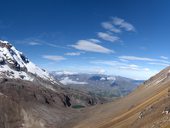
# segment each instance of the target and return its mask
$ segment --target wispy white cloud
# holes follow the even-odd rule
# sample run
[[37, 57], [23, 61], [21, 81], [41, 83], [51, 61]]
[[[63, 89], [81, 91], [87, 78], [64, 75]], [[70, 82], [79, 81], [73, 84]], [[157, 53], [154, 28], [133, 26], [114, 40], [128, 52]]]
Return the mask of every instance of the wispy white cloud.
[[144, 66], [141, 66], [137, 64], [130, 63], [117, 61], [107, 60], [92, 60], [94, 61], [90, 61], [91, 65], [95, 64], [96, 65], [101, 67], [105, 69], [107, 73], [116, 75], [124, 76], [129, 78], [141, 80], [142, 79], [147, 79], [152, 76], [156, 74], [157, 72], [158, 74], [159, 68], [158, 71]]
[[152, 64], [166, 66], [170, 65], [170, 61], [161, 59], [148, 58], [144, 57], [130, 56], [120, 56], [118, 57], [120, 60], [124, 59], [122, 60], [135, 61], [145, 61], [150, 63], [148, 64]]
[[102, 22], [101, 24], [103, 28], [108, 29], [109, 30], [113, 28], [113, 25], [109, 22]]
[[125, 64], [117, 61], [103, 60], [94, 60], [89, 63], [98, 64], [102, 64], [112, 66], [120, 65], [124, 65]]
[[44, 42], [45, 45], [56, 48], [60, 48], [69, 49], [66, 47], [57, 45], [53, 43], [46, 42], [45, 44]]
[[140, 47], [138, 48], [142, 50], [147, 50], [147, 47], [142, 46]]
[[148, 64], [155, 65], [162, 66], [166, 67], [170, 65], [170, 64], [164, 63], [155, 62], [151, 62]]
[[38, 45], [43, 45], [41, 43], [33, 41], [29, 42], [28, 44], [33, 46]]
[[42, 39], [36, 38], [25, 38], [27, 39], [20, 40], [16, 40], [15, 43], [29, 45], [35, 46], [38, 45], [45, 45], [51, 47], [57, 48], [70, 49], [67, 47], [62, 46], [58, 45], [54, 44], [56, 43], [51, 43], [48, 41]]
[[89, 39], [89, 41], [97, 43], [100, 43], [101, 41], [97, 39], [91, 38], [93, 39]]
[[108, 22], [105, 22], [101, 23], [101, 24], [104, 29], [105, 29], [115, 33], [121, 33], [121, 29], [115, 27], [112, 23]]
[[130, 65], [122, 66], [118, 67], [121, 69], [125, 69], [128, 70], [132, 71], [130, 70], [141, 71], [146, 71], [147, 72], [151, 70], [148, 68], [143, 68], [137, 65], [131, 64]]
[[94, 42], [86, 40], [79, 40], [76, 44], [72, 45], [71, 46], [76, 49], [85, 51], [90, 52], [106, 53], [108, 54], [109, 53], [114, 53], [114, 51], [104, 47], [98, 44], [97, 44]]
[[168, 60], [169, 58], [165, 56], [160, 56], [161, 59]]
[[69, 53], [65, 53], [65, 55], [70, 56], [77, 56], [81, 55], [82, 52], [67, 52]]
[[[129, 31], [135, 31], [135, 29], [133, 25], [120, 18], [115, 17], [110, 21], [101, 23], [101, 26], [106, 30], [108, 31], [104, 32], [98, 32], [97, 34], [98, 38], [99, 38], [106, 41], [111, 42], [121, 41], [120, 40], [120, 39], [117, 35], [113, 35], [116, 33], [116, 34], [120, 33], [124, 30]], [[70, 46], [76, 49], [90, 52], [107, 53], [112, 53], [115, 51], [110, 49], [109, 49], [101, 45], [100, 45], [96, 43], [101, 43], [101, 41], [97, 39], [91, 38], [93, 39], [81, 40], [77, 41], [77, 43], [72, 45], [67, 45]]]
[[49, 60], [56, 61], [66, 60], [67, 59], [62, 56], [52, 55], [43, 55], [42, 57]]
[[106, 65], [119, 69], [128, 70], [132, 70], [131, 71], [133, 70], [138, 71], [147, 71], [151, 70], [148, 68], [144, 68], [140, 66], [133, 64], [129, 64], [117, 61], [103, 60], [94, 60], [96, 61], [92, 61], [89, 63], [98, 64]]
[[142, 67], [138, 65], [134, 64], [129, 64], [117, 61], [103, 60], [97, 60], [89, 62], [93, 64], [98, 64], [107, 65], [115, 68], [121, 70], [122, 68], [122, 70], [137, 71], [146, 71], [147, 72], [151, 70], [148, 68]]
[[111, 35], [107, 33], [102, 32], [98, 32], [98, 37], [104, 40], [111, 42], [115, 42], [119, 40], [119, 37]]
[[19, 44], [32, 45], [41, 45], [45, 43], [45, 41], [39, 39], [33, 38], [27, 38], [20, 40], [16, 40], [15, 43]]
[[119, 56], [119, 59], [129, 60], [133, 60], [144, 61], [155, 61], [155, 59], [142, 57], [132, 56]]
[[121, 28], [126, 30], [127, 31], [135, 31], [135, 27], [131, 24], [127, 22], [123, 19], [117, 17], [113, 17], [112, 20], [113, 24], [120, 27]]

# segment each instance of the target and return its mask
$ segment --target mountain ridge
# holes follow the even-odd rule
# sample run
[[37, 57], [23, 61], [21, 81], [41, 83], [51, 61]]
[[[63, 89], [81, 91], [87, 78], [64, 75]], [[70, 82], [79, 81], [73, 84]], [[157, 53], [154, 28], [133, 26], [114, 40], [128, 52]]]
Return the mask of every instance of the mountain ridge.
[[68, 87], [73, 88], [80, 91], [83, 90], [87, 91], [88, 92], [93, 95], [98, 95], [96, 96], [104, 97], [109, 100], [109, 101], [126, 95], [133, 91], [139, 85], [144, 81], [142, 80], [135, 80], [119, 76], [110, 75], [100, 74], [95, 74], [89, 73], [91, 74], [85, 73], [77, 73], [64, 71], [63, 74], [60, 70], [60, 72], [56, 72], [54, 71], [50, 73], [56, 80], [60, 81], [63, 85], [63, 87]]

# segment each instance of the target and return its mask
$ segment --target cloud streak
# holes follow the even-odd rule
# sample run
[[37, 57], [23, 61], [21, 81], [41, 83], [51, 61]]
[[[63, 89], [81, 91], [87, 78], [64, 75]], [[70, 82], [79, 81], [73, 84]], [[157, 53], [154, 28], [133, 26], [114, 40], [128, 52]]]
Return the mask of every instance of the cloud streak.
[[70, 56], [77, 56], [81, 55], [82, 52], [67, 52], [69, 53], [65, 53], [65, 55]]
[[110, 66], [120, 70], [124, 70], [135, 71], [143, 71], [147, 72], [151, 69], [147, 68], [144, 68], [140, 66], [134, 64], [130, 64], [124, 63], [117, 61], [103, 60], [98, 60], [94, 61], [89, 62], [93, 64], [98, 64]]
[[114, 25], [112, 23], [108, 22], [104, 22], [100, 24], [102, 25], [101, 26], [105, 29], [115, 33], [121, 33], [122, 32], [121, 29], [114, 27]]
[[54, 44], [56, 43], [51, 43], [45, 40], [37, 38], [26, 38], [26, 39], [14, 41], [19, 44], [24, 44], [33, 46], [40, 45], [45, 45], [50, 47], [57, 48], [70, 49], [67, 47], [62, 46], [58, 45]]
[[41, 43], [33, 41], [29, 42], [28, 44], [33, 46], [38, 45], [43, 45]]
[[100, 43], [101, 41], [97, 39], [91, 38], [93, 39], [89, 39], [89, 41], [97, 43]]
[[109, 54], [110, 53], [114, 53], [114, 51], [104, 47], [98, 44], [97, 44], [94, 42], [86, 40], [80, 40], [75, 44], [70, 46], [72, 47], [79, 50], [90, 52], [104, 53]]
[[157, 70], [150, 68], [150, 65], [149, 67], [142, 65], [142, 66], [138, 64], [135, 63], [135, 64], [131, 62], [125, 62], [109, 60], [93, 60], [89, 62], [91, 65], [95, 64], [95, 65], [100, 67], [106, 70], [107, 73], [111, 74], [123, 76], [129, 78], [141, 80], [147, 79], [152, 76], [159, 72], [159, 69]]
[[127, 31], [135, 31], [135, 27], [131, 24], [127, 22], [123, 19], [117, 17], [113, 17], [112, 20], [112, 21], [114, 25], [119, 27]]
[[49, 60], [56, 61], [60, 61], [65, 60], [67, 59], [61, 56], [53, 55], [43, 55], [42, 57]]
[[161, 59], [168, 60], [169, 58], [165, 56], [160, 56]]
[[130, 56], [120, 56], [118, 57], [120, 60], [135, 61], [144, 61], [149, 62], [149, 64], [159, 65], [163, 66], [167, 66], [170, 65], [170, 61], [161, 59], [148, 58], [144, 57]]
[[111, 35], [107, 33], [102, 32], [98, 32], [98, 37], [106, 41], [115, 42], [119, 40], [119, 37]]
[[119, 59], [129, 60], [133, 60], [144, 61], [154, 61], [156, 59], [142, 57], [132, 56], [120, 56]]

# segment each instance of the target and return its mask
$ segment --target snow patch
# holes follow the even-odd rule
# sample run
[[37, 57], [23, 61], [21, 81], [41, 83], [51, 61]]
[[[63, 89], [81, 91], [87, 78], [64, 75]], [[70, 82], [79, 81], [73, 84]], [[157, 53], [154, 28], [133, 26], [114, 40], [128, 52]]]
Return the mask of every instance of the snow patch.
[[108, 75], [107, 80], [111, 80], [115, 81], [116, 79], [116, 78], [112, 76], [109, 76]]
[[101, 77], [100, 79], [101, 81], [105, 81], [107, 79], [105, 77]]

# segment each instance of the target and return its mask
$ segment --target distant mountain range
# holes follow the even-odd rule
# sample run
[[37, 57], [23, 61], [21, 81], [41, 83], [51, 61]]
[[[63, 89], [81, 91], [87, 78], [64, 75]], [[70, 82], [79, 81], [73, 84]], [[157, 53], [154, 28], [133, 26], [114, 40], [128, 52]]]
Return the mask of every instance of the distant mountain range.
[[88, 92], [92, 95], [96, 95], [98, 96], [112, 99], [124, 96], [130, 93], [131, 92], [143, 82], [143, 80], [135, 80], [119, 76], [106, 75], [100, 74], [89, 74], [81, 73], [69, 72], [65, 71], [61, 72], [54, 71], [50, 73], [55, 79], [61, 82], [64, 86], [64, 87], [68, 87], [73, 88], [77, 90], [83, 90]]

